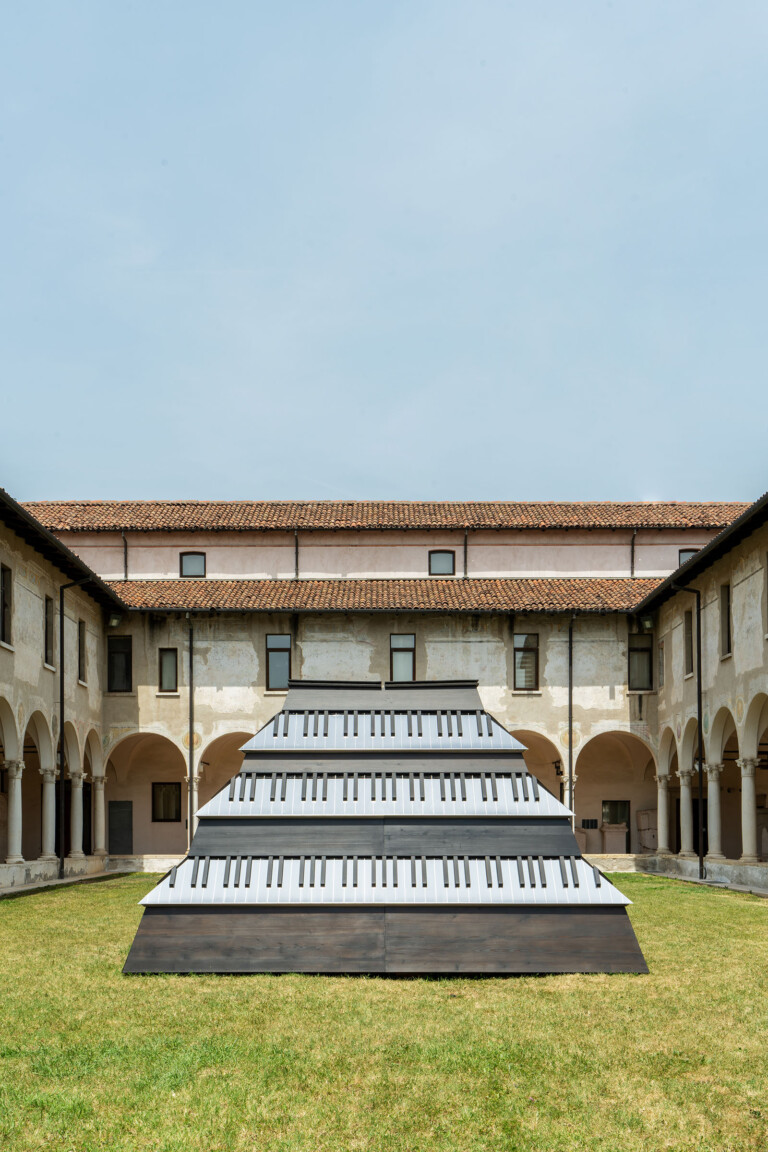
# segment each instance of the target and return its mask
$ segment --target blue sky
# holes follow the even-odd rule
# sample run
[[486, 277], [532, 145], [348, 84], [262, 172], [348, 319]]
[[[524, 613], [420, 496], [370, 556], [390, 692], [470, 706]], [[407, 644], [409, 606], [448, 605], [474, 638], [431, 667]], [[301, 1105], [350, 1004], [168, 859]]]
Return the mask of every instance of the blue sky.
[[763, 2], [529, 2], [392, 0], [69, 2], [6, 5], [0, 52], [0, 343], [3, 449], [0, 483], [18, 498], [752, 499], [766, 489], [766, 398], [768, 6]]

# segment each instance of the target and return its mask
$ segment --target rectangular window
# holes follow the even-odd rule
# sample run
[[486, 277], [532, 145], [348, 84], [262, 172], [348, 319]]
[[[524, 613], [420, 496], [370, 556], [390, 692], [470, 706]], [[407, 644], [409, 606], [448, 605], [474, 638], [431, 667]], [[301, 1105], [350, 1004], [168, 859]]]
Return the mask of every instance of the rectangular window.
[[130, 692], [132, 688], [132, 638], [128, 636], [109, 636], [107, 642], [108, 646], [107, 655], [108, 662], [107, 691], [112, 692]]
[[455, 575], [455, 552], [443, 550], [429, 551], [429, 575]]
[[47, 665], [53, 666], [54, 661], [54, 628], [53, 599], [50, 597], [45, 597], [44, 610], [44, 660]]
[[78, 648], [77, 652], [78, 666], [78, 680], [84, 683], [87, 681], [86, 652], [86, 626], [84, 620], [78, 620]]
[[176, 648], [159, 648], [159, 692], [178, 692], [178, 653]]
[[628, 638], [628, 689], [633, 690], [648, 691], [652, 689], [652, 636], [647, 634], [630, 634]]
[[405, 682], [415, 680], [415, 634], [390, 634], [390, 681]]
[[0, 640], [8, 645], [12, 644], [12, 630], [11, 626], [12, 614], [12, 572], [10, 568], [4, 565], [0, 565]]
[[696, 555], [699, 550], [700, 549], [694, 548], [679, 549], [679, 566], [681, 566], [691, 559], [692, 557]]
[[267, 690], [278, 691], [287, 691], [291, 672], [291, 634], [272, 634], [266, 636], [267, 658]]
[[152, 783], [152, 822], [181, 822], [181, 784], [177, 782]]
[[665, 676], [665, 656], [664, 641], [660, 641], [658, 645], [658, 685], [660, 689], [664, 686]]
[[694, 658], [693, 649], [693, 614], [692, 610], [686, 610], [684, 614], [684, 674], [688, 675], [693, 673], [693, 662]]
[[517, 634], [513, 635], [514, 661], [514, 689], [533, 691], [539, 689], [539, 639], [538, 634]]
[[732, 654], [732, 623], [731, 600], [731, 584], [723, 584], [720, 588], [720, 640], [721, 656]]
[[202, 552], [185, 552], [180, 554], [180, 576], [190, 578], [200, 578], [206, 576], [206, 554]]

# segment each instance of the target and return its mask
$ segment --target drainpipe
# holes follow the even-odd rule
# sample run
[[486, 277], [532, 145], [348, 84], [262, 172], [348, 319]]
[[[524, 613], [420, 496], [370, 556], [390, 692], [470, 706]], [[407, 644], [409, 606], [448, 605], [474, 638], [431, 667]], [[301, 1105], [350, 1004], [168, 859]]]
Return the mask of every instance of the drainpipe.
[[701, 593], [698, 589], [683, 587], [672, 583], [672, 588], [676, 591], [684, 592], [696, 596], [696, 664], [697, 698], [698, 754], [698, 842], [699, 880], [705, 879], [703, 835], [703, 796], [704, 792], [703, 777], [702, 678], [702, 628]]
[[634, 527], [632, 534], [630, 549], [630, 576], [635, 577], [635, 545], [638, 529]]
[[121, 534], [123, 546], [123, 556], [124, 578], [126, 581], [128, 578], [128, 545], [126, 536], [124, 530], [121, 530]]
[[299, 580], [299, 544], [298, 529], [294, 529], [294, 579]]
[[191, 616], [187, 612], [186, 617], [189, 623], [188, 632], [188, 665], [189, 699], [188, 738], [189, 747], [188, 754], [188, 851], [191, 844], [194, 814], [193, 807], [194, 754], [194, 673], [193, 656], [194, 634]]
[[64, 849], [65, 815], [64, 774], [64, 726], [65, 704], [64, 637], [64, 592], [68, 589], [86, 584], [92, 579], [88, 576], [76, 581], [71, 581], [60, 586], [59, 591], [59, 741], [58, 758], [59, 774], [58, 819], [59, 841], [59, 878], [64, 879], [64, 867], [65, 853]]
[[466, 580], [468, 576], [468, 529], [465, 527], [464, 533], [463, 556], [463, 576]]
[[573, 769], [573, 631], [576, 613], [573, 613], [569, 621], [568, 638], [568, 781], [569, 799], [572, 815], [572, 828], [575, 828], [575, 811]]

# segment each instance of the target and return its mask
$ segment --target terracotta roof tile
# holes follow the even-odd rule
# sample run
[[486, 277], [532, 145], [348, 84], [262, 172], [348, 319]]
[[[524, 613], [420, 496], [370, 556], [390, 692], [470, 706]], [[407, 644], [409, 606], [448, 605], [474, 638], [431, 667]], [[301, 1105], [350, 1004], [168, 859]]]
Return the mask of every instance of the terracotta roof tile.
[[423, 578], [419, 579], [347, 579], [265, 580], [185, 579], [111, 581], [110, 586], [129, 608], [161, 610], [205, 610], [271, 612], [455, 612], [488, 613], [504, 612], [629, 611], [661, 582], [659, 578], [536, 578], [526, 579], [468, 578]]
[[747, 508], [746, 503], [629, 502], [503, 502], [308, 501], [38, 501], [23, 505], [50, 531], [224, 531], [315, 530], [460, 529], [667, 528], [722, 529]]

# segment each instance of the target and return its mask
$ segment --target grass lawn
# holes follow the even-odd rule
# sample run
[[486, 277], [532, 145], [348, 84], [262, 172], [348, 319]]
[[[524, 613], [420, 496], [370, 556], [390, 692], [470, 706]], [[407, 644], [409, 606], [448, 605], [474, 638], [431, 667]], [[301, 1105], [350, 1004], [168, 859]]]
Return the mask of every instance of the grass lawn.
[[57, 889], [0, 903], [0, 1149], [6, 1152], [46, 1149], [102, 1152], [248, 1150], [425, 1152], [499, 1150], [645, 1152], [660, 1150], [768, 1150], [768, 901], [666, 880], [623, 874], [613, 879], [635, 902], [630, 914], [652, 973], [648, 976], [549, 976], [540, 978], [407, 980], [289, 976], [121, 976], [121, 968], [141, 913], [136, 903], [156, 878], [136, 875], [91, 885]]

